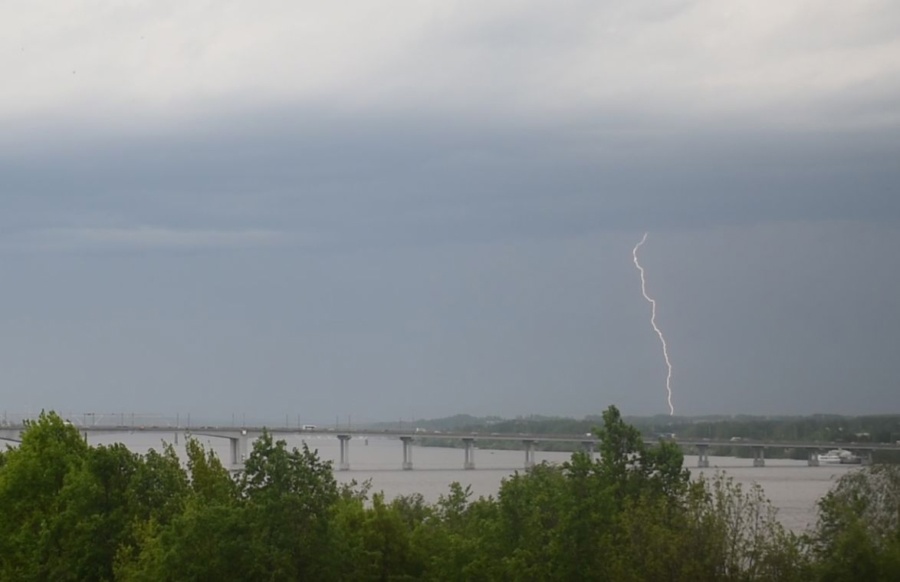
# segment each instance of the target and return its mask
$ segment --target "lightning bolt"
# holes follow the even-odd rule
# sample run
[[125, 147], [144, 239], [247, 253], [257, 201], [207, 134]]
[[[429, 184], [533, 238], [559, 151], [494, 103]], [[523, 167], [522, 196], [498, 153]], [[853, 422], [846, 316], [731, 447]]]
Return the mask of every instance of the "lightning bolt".
[[643, 237], [633, 250], [633, 257], [634, 263], [640, 274], [641, 284], [641, 289], [643, 296], [651, 305], [651, 315], [650, 322], [652, 327], [658, 336], [662, 345], [664, 358], [667, 368], [666, 384], [667, 400], [670, 412], [670, 416], [674, 414], [674, 407], [672, 403], [672, 391], [671, 387], [672, 373], [672, 365], [669, 357], [667, 345], [663, 334], [656, 323], [656, 301], [648, 295], [646, 288], [646, 281], [644, 268], [640, 264], [638, 258], [638, 251], [642, 245], [646, 242], [648, 233], [644, 233]]

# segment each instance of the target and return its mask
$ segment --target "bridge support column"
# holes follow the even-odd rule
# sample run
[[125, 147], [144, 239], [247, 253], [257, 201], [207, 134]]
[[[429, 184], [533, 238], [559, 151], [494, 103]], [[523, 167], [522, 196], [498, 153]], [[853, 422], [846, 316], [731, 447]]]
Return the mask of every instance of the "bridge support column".
[[239, 464], [240, 458], [240, 451], [239, 438], [229, 437], [230, 455], [230, 463], [233, 467]]
[[535, 440], [522, 440], [525, 447], [525, 464], [524, 466], [526, 470], [532, 468], [535, 464]]
[[339, 440], [339, 447], [340, 451], [339, 456], [338, 470], [345, 471], [350, 469], [349, 458], [349, 447], [351, 435], [345, 434], [338, 434], [337, 436]]
[[808, 466], [813, 467], [817, 467], [820, 465], [818, 457], [818, 452], [815, 450], [809, 450], [808, 453]]
[[471, 470], [475, 469], [474, 454], [474, 439], [470, 438], [463, 438], [464, 448], [464, 470]]
[[400, 439], [402, 441], [403, 449], [403, 457], [402, 470], [413, 470], [412, 453], [412, 443], [413, 437], [407, 436], [401, 436]]
[[232, 467], [242, 465], [247, 455], [247, 448], [248, 440], [246, 433], [242, 433], [239, 437], [228, 437], [230, 445], [230, 451], [231, 463]]
[[705, 444], [697, 445], [698, 457], [698, 468], [709, 468], [708, 450], [709, 446]]
[[873, 465], [873, 451], [871, 450], [859, 451], [860, 461], [862, 465]]
[[587, 455], [589, 460], [593, 462], [594, 456], [595, 445], [593, 441], [583, 441], [582, 446], [586, 455]]
[[765, 467], [764, 447], [759, 446], [757, 447], [753, 447], [753, 456], [754, 454], [753, 463], [754, 467]]

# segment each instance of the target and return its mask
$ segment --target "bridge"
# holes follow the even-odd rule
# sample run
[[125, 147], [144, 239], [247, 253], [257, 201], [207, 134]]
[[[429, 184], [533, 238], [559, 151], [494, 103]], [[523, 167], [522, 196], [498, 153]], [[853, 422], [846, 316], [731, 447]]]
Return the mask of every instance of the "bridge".
[[[480, 441], [507, 441], [518, 442], [524, 451], [524, 469], [535, 465], [535, 452], [537, 443], [574, 443], [592, 456], [599, 442], [595, 436], [588, 434], [545, 434], [465, 432], [451, 432], [393, 429], [353, 429], [262, 427], [204, 426], [191, 428], [165, 425], [152, 426], [94, 425], [78, 427], [86, 439], [91, 435], [125, 433], [173, 434], [176, 445], [181, 434], [226, 439], [229, 443], [229, 458], [225, 460], [232, 470], [240, 470], [248, 454], [250, 444], [265, 431], [275, 436], [329, 436], [339, 439], [338, 471], [350, 470], [350, 445], [353, 438], [383, 437], [396, 438], [402, 442], [402, 454], [401, 469], [413, 470], [413, 444], [424, 439], [457, 441], [463, 445], [463, 468], [469, 470], [475, 469], [475, 444]], [[900, 451], [900, 444], [789, 441], [724, 440], [670, 438], [665, 440], [676, 444], [684, 450], [695, 452], [698, 457], [697, 468], [709, 468], [709, 452], [710, 448], [747, 449], [752, 450], [752, 464], [756, 467], [765, 467], [765, 450], [770, 449], [794, 449], [806, 451], [809, 466], [818, 466], [818, 452], [840, 448], [856, 454], [863, 464], [871, 464], [874, 450]], [[18, 443], [24, 425], [7, 425], [0, 428], [0, 440]], [[662, 439], [644, 438], [646, 444], [656, 444]]]

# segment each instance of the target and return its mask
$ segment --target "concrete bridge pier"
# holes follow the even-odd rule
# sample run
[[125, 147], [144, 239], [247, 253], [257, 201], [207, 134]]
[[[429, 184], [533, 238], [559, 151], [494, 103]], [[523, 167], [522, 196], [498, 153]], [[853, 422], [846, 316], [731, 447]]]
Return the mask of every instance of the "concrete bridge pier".
[[241, 465], [245, 460], [247, 456], [248, 442], [248, 437], [244, 431], [240, 436], [230, 437], [232, 436], [227, 437], [230, 445], [230, 450], [231, 464], [233, 467]]
[[764, 447], [760, 446], [753, 446], [753, 453], [754, 456], [753, 461], [753, 467], [765, 467]]
[[869, 450], [860, 451], [859, 454], [861, 461], [860, 461], [862, 465], [873, 465], [873, 450], [869, 449]]
[[474, 438], [463, 438], [464, 448], [464, 470], [475, 470], [474, 453]]
[[808, 450], [808, 466], [813, 467], [817, 467], [820, 465], [818, 457], [818, 450]]
[[697, 445], [698, 457], [698, 461], [697, 468], [708, 468], [709, 466], [708, 450], [709, 446], [705, 444]]
[[337, 436], [339, 440], [340, 450], [338, 468], [341, 471], [346, 471], [350, 469], [349, 458], [349, 447], [351, 435], [347, 434], [338, 434]]
[[403, 457], [402, 470], [413, 470], [412, 453], [412, 443], [413, 437], [409, 436], [401, 436], [400, 439], [403, 445]]
[[592, 463], [594, 459], [595, 445], [593, 441], [583, 441], [582, 446], [585, 452], [589, 459]]
[[524, 466], [526, 470], [532, 468], [535, 464], [535, 441], [525, 439], [523, 443], [525, 447], [525, 464]]

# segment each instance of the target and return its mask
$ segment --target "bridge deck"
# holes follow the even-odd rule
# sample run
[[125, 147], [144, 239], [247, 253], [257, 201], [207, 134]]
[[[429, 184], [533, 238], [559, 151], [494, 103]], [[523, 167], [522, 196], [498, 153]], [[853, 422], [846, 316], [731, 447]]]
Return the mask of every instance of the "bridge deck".
[[[416, 439], [469, 439], [477, 441], [520, 441], [590, 443], [600, 443], [594, 435], [521, 433], [453, 432], [425, 431], [394, 429], [331, 429], [321, 428], [304, 430], [295, 428], [263, 427], [204, 426], [192, 427], [152, 426], [133, 427], [129, 426], [107, 426], [93, 425], [78, 427], [79, 431], [90, 434], [147, 432], [152, 433], [168, 433], [172, 432], [202, 434], [234, 438], [259, 435], [265, 430], [274, 435], [331, 436], [346, 435], [352, 437], [410, 437]], [[889, 443], [844, 443], [811, 441], [768, 441], [743, 439], [738, 441], [679, 438], [664, 439], [684, 447], [752, 448], [788, 448], [816, 450], [841, 448], [851, 450], [889, 450], [900, 451], [900, 445]], [[2, 428], [1, 433], [8, 434], [23, 430], [24, 426], [8, 426]], [[644, 438], [646, 444], [658, 443], [660, 439]]]

